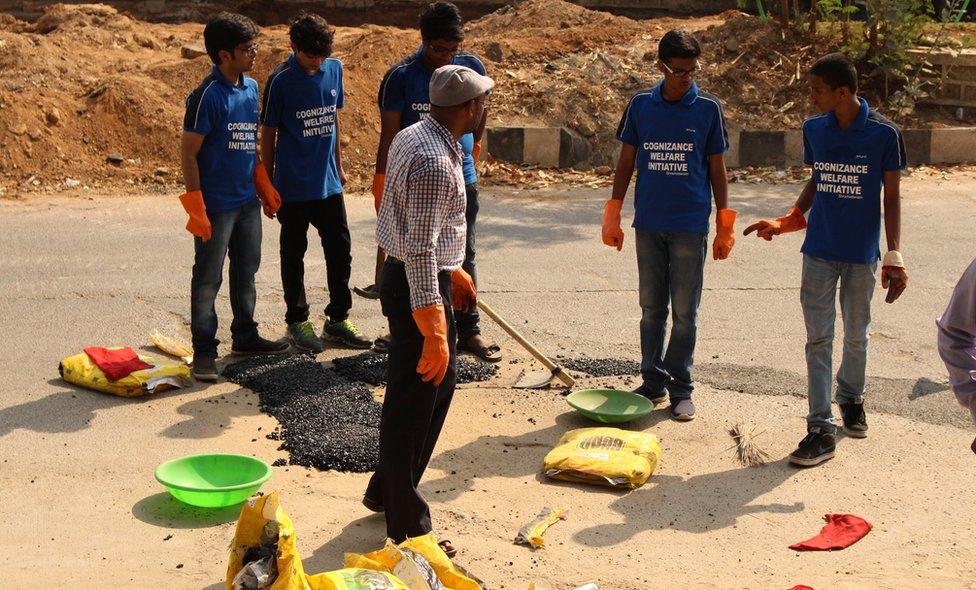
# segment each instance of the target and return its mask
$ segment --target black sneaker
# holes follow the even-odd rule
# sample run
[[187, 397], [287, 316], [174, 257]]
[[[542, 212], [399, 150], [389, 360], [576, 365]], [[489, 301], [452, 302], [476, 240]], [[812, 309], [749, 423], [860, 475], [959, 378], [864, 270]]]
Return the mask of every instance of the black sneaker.
[[323, 327], [322, 340], [337, 343], [351, 348], [360, 349], [368, 349], [372, 347], [373, 343], [372, 341], [363, 337], [356, 326], [348, 319], [348, 318], [341, 321], [334, 322], [329, 319], [326, 320]]
[[839, 404], [842, 416], [844, 432], [849, 436], [856, 438], [866, 438], [868, 427], [866, 420], [866, 416], [862, 403], [851, 402]]
[[232, 346], [232, 352], [240, 354], [252, 354], [256, 355], [263, 354], [280, 354], [286, 352], [290, 347], [289, 343], [283, 340], [271, 341], [259, 336], [255, 339], [245, 343], [239, 343], [235, 342]]
[[833, 434], [822, 432], [818, 429], [811, 429], [810, 431], [799, 444], [797, 449], [788, 456], [789, 462], [795, 465], [807, 467], [814, 466], [824, 462], [834, 457], [835, 453], [835, 439]]
[[193, 358], [192, 373], [194, 379], [201, 381], [215, 382], [219, 380], [219, 376], [214, 358], [197, 356]]
[[646, 398], [653, 404], [657, 405], [662, 403], [668, 399], [668, 393], [665, 391], [656, 392], [644, 383], [637, 388], [631, 391]]

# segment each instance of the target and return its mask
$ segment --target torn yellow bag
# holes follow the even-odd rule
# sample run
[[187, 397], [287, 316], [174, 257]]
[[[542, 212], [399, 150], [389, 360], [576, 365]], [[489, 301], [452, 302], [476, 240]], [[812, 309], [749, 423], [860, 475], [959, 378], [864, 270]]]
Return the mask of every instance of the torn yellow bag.
[[544, 474], [553, 479], [610, 486], [621, 488], [638, 488], [646, 482], [657, 466], [661, 453], [657, 437], [650, 433], [627, 431], [615, 428], [599, 427], [572, 430], [563, 435], [555, 448], [548, 453], [544, 460]]
[[483, 586], [476, 579], [450, 560], [438, 544], [433, 532], [419, 537], [411, 538], [396, 546], [389, 538], [382, 549], [367, 554], [346, 553], [345, 558], [345, 568], [364, 568], [393, 573], [404, 556], [405, 550], [420, 555], [433, 569], [440, 583], [445, 590], [483, 590]]
[[517, 544], [527, 545], [535, 548], [541, 548], [545, 546], [545, 542], [543, 536], [547, 529], [560, 520], [566, 520], [567, 509], [563, 507], [558, 507], [554, 509], [545, 506], [540, 512], [536, 518], [519, 529], [514, 542]]
[[168, 389], [188, 386], [192, 383], [190, 369], [186, 364], [176, 361], [165, 360], [151, 356], [139, 355], [140, 359], [153, 366], [147, 369], [138, 370], [116, 381], [110, 381], [84, 351], [83, 352], [63, 359], [59, 365], [59, 372], [64, 380], [78, 386], [123, 397], [137, 397]]
[[406, 585], [390, 573], [365, 569], [344, 569], [312, 575], [305, 574], [297, 547], [297, 541], [293, 523], [281, 507], [278, 492], [274, 491], [264, 496], [255, 496], [249, 499], [242, 508], [231, 549], [226, 581], [226, 590], [410, 590]]
[[263, 586], [269, 590], [320, 590], [310, 586], [307, 582], [297, 548], [293, 523], [281, 508], [277, 490], [263, 496], [253, 496], [244, 505], [238, 520], [230, 554], [226, 582], [226, 590], [235, 590], [235, 579], [247, 563], [252, 562], [258, 554], [269, 553], [273, 556], [273, 582], [268, 586]]

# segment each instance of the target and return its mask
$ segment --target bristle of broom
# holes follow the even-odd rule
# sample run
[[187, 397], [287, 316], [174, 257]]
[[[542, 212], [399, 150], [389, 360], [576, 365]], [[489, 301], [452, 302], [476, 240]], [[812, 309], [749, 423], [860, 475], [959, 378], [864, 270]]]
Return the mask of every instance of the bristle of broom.
[[758, 446], [755, 440], [755, 428], [749, 424], [737, 423], [730, 428], [728, 432], [735, 442], [736, 457], [740, 464], [750, 467], [756, 467], [764, 465], [770, 460], [770, 455], [760, 448]]

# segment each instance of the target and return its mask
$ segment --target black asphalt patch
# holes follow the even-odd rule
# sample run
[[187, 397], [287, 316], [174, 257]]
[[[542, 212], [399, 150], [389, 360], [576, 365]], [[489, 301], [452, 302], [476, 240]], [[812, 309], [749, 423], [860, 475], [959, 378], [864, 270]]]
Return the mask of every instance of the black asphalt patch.
[[[340, 357], [333, 360], [335, 371], [347, 379], [377, 385], [383, 385], [386, 381], [386, 355], [368, 351], [363, 353], [347, 357]], [[464, 383], [480, 382], [489, 380], [497, 374], [498, 368], [496, 364], [472, 360], [460, 355], [457, 359], [457, 383]]]
[[258, 393], [262, 411], [276, 418], [281, 425], [280, 432], [268, 438], [282, 439], [281, 449], [290, 452], [290, 464], [326, 470], [369, 472], [374, 470], [378, 460], [379, 425], [381, 405], [373, 399], [371, 390], [364, 384], [351, 381], [333, 370], [323, 367], [310, 353], [286, 356], [255, 357], [228, 366], [223, 373], [225, 378]]
[[[307, 353], [283, 356], [252, 357], [227, 366], [222, 373], [225, 378], [258, 394], [262, 411], [276, 418], [281, 429], [268, 435], [269, 439], [283, 441], [279, 449], [290, 452], [289, 464], [328, 470], [359, 472], [372, 472], [378, 463], [379, 429], [382, 405], [374, 400], [370, 385], [385, 384], [386, 368], [386, 355], [365, 352], [353, 356], [333, 359], [334, 368], [326, 368]], [[458, 383], [488, 380], [497, 373], [497, 365], [458, 358]]]
[[632, 360], [608, 358], [593, 358], [584, 356], [576, 357], [569, 357], [557, 356], [557, 361], [563, 368], [583, 373], [595, 377], [602, 377], [636, 375], [640, 373], [640, 367], [638, 362]]

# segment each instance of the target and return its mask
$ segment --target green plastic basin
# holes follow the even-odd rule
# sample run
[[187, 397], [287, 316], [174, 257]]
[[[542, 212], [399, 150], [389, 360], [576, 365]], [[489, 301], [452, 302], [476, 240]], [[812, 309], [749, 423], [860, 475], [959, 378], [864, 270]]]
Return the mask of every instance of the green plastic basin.
[[171, 460], [159, 465], [155, 471], [155, 477], [173, 497], [183, 502], [194, 506], [211, 508], [232, 506], [243, 502], [260, 488], [271, 476], [271, 468], [267, 463], [254, 457], [232, 454], [198, 454]]
[[570, 406], [588, 418], [603, 423], [624, 423], [642, 417], [654, 410], [653, 406], [647, 398], [631, 392], [608, 389], [589, 389], [574, 392], [567, 396], [566, 400]]

